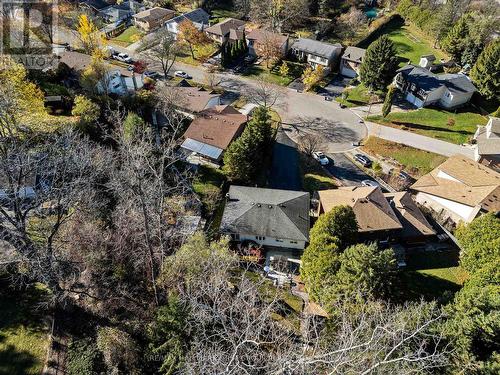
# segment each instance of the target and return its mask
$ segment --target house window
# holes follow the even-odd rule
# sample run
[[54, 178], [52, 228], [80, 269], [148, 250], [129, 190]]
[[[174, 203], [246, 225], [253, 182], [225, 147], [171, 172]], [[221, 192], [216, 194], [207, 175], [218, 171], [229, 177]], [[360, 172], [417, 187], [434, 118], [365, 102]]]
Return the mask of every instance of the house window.
[[261, 240], [262, 241], [266, 239], [266, 237], [262, 236], [256, 236], [256, 237], [257, 240]]
[[276, 242], [283, 242], [283, 240], [281, 239], [276, 239]]
[[292, 241], [291, 239], [290, 243], [293, 244], [298, 244], [298, 242], [296, 241]]

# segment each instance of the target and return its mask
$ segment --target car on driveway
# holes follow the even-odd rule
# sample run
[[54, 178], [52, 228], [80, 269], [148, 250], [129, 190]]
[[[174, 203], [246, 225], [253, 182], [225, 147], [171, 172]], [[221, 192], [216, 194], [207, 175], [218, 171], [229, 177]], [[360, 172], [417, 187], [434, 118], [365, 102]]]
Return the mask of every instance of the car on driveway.
[[187, 73], [183, 71], [175, 71], [174, 74], [174, 76], [179, 77], [185, 79], [192, 79], [192, 76], [191, 76]]
[[360, 183], [364, 186], [376, 187], [380, 187], [380, 184], [378, 182], [371, 180], [364, 180]]
[[365, 167], [371, 167], [372, 163], [371, 159], [370, 159], [366, 156], [362, 154], [356, 154], [354, 158], [355, 158], [355, 160], [362, 164]]
[[118, 54], [113, 56], [116, 60], [130, 64], [134, 62], [133, 61], [132, 58], [125, 53], [120, 53]]
[[158, 72], [154, 71], [146, 71], [142, 74], [144, 74], [144, 76], [149, 78], [156, 79], [160, 78], [160, 74]]
[[410, 181], [412, 179], [410, 175], [407, 173], [403, 171], [401, 171], [398, 173], [398, 177], [403, 180]]
[[312, 153], [313, 158], [319, 162], [322, 166], [327, 165], [328, 165], [330, 161], [329, 160], [327, 156], [322, 152], [321, 151], [317, 151]]

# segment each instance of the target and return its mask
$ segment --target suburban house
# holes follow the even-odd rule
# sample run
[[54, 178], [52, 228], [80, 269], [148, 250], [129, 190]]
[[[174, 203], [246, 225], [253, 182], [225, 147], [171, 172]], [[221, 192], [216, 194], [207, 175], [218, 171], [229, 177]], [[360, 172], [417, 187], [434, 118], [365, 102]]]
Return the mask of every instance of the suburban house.
[[455, 155], [449, 158], [434, 170], [418, 179], [410, 188], [416, 193], [416, 202], [436, 213], [440, 221], [453, 226], [462, 221], [468, 223], [482, 213], [487, 212], [497, 213], [500, 209], [500, 173], [493, 170], [479, 163], [462, 156]]
[[143, 4], [139, 2], [132, 0], [126, 0], [122, 2], [114, 4], [99, 10], [98, 15], [100, 17], [106, 22], [115, 24], [123, 22], [129, 21], [135, 13], [143, 11], [145, 8]]
[[190, 117], [194, 118], [194, 115], [206, 109], [214, 107], [221, 104], [220, 101], [220, 95], [212, 91], [208, 91], [201, 87], [192, 86], [187, 81], [183, 80], [176, 86], [178, 87], [172, 88], [175, 92], [177, 102], [177, 106], [181, 112]]
[[179, 24], [186, 20], [192, 22], [198, 30], [203, 30], [209, 26], [209, 22], [210, 16], [204, 9], [199, 8], [192, 11], [183, 14], [173, 18], [165, 22], [164, 24], [168, 31], [177, 36], [179, 29]]
[[171, 19], [175, 16], [175, 11], [159, 7], [153, 7], [155, 8], [148, 9], [133, 15], [133, 18], [135, 26], [145, 32], [149, 32], [154, 30], [160, 27], [167, 21]]
[[341, 58], [340, 69], [340, 74], [349, 78], [353, 78], [357, 77], [366, 52], [366, 50], [361, 48], [349, 46], [345, 51]]
[[500, 170], [500, 118], [494, 117], [491, 116], [486, 126], [478, 126], [474, 136], [475, 143], [474, 150], [475, 160], [493, 169]]
[[213, 40], [221, 44], [228, 42], [235, 42], [244, 39], [245, 31], [245, 22], [237, 19], [232, 18], [228, 18], [228, 19], [213, 25], [205, 29], [204, 30], [207, 36]]
[[242, 114], [232, 107], [227, 105], [218, 106], [200, 111], [183, 136], [184, 141], [180, 147], [189, 154], [195, 152], [197, 155], [216, 163], [221, 161], [223, 153], [232, 142], [234, 140], [241, 135], [247, 122], [248, 116]]
[[291, 45], [292, 53], [299, 59], [307, 62], [314, 70], [319, 64], [325, 68], [325, 75], [329, 72], [340, 56], [343, 47], [339, 44], [332, 44], [304, 38], [300, 38]]
[[220, 228], [220, 233], [231, 236], [233, 240], [238, 242], [248, 240], [264, 246], [303, 250], [309, 239], [310, 219], [309, 215], [310, 203], [309, 193], [305, 192], [238, 186], [232, 185], [226, 197], [226, 202]]
[[[130, 94], [144, 86], [142, 75], [140, 75], [114, 64], [104, 63], [107, 73], [98, 85], [98, 90], [102, 92], [106, 91], [111, 94], [121, 95], [119, 96]], [[92, 57], [85, 54], [73, 51], [64, 51], [59, 57], [59, 63], [64, 64], [78, 75], [90, 66], [92, 62]]]
[[436, 105], [448, 109], [455, 108], [468, 103], [476, 89], [468, 77], [462, 74], [446, 74], [436, 75], [427, 69], [413, 65], [407, 65], [397, 71], [394, 81], [395, 86], [403, 93], [407, 101], [419, 108], [431, 105]]
[[248, 49], [248, 53], [253, 56], [259, 56], [259, 54], [262, 49], [266, 49], [269, 44], [274, 45], [277, 50], [281, 51], [281, 55], [284, 56], [287, 54], [289, 47], [289, 37], [285, 35], [278, 34], [264, 29], [254, 29], [247, 34], [246, 38]]
[[79, 7], [83, 9], [83, 10], [87, 10], [91, 13], [95, 15], [97, 15], [101, 10], [106, 8], [110, 6], [110, 3], [109, 3], [104, 0], [84, 0], [79, 3]]
[[347, 205], [352, 207], [358, 221], [360, 240], [378, 240], [387, 241], [396, 239], [411, 243], [424, 242], [431, 236], [435, 235], [435, 231], [420, 211], [411, 197], [407, 192], [390, 193], [384, 194], [379, 187], [368, 187], [348, 186], [330, 190], [318, 191], [319, 202], [318, 215], [328, 212], [336, 206]]

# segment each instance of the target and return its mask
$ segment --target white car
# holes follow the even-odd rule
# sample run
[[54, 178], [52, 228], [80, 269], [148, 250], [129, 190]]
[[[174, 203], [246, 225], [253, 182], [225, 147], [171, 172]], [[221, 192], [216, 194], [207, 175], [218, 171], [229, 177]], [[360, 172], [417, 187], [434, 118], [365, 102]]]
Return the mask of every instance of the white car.
[[322, 152], [321, 151], [317, 151], [312, 153], [313, 158], [318, 161], [321, 165], [327, 165], [329, 164], [329, 160], [327, 156]]
[[174, 74], [174, 76], [186, 79], [191, 79], [192, 77], [187, 73], [183, 71], [175, 71]]
[[360, 183], [364, 186], [379, 187], [380, 187], [380, 184], [375, 181], [371, 180], [364, 180]]
[[128, 54], [124, 53], [120, 53], [117, 55], [115, 55], [115, 58], [119, 61], [120, 61], [131, 64], [133, 62], [132, 59]]

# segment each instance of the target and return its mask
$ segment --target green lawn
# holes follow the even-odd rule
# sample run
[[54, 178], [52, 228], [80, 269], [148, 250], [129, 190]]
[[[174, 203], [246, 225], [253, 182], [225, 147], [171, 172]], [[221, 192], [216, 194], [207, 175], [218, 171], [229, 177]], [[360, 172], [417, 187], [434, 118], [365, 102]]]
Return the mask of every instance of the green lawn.
[[48, 328], [43, 320], [46, 312], [39, 304], [45, 296], [43, 289], [33, 288], [27, 291], [8, 291], [6, 287], [2, 282], [0, 294], [0, 374], [41, 374], [48, 347]]
[[422, 108], [417, 110], [405, 112], [392, 112], [385, 119], [380, 115], [367, 117], [369, 120], [386, 125], [400, 128], [423, 135], [457, 144], [461, 144], [467, 142], [474, 134], [478, 125], [483, 125], [487, 123], [487, 118], [479, 114], [465, 111], [454, 113], [438, 109]]
[[404, 61], [400, 65], [404, 65], [409, 59], [411, 63], [418, 64], [421, 56], [428, 54], [434, 54], [438, 60], [442, 58], [447, 58], [447, 55], [442, 51], [432, 47], [432, 42], [428, 37], [415, 27], [411, 25], [405, 25], [404, 20], [400, 17], [396, 17], [376, 31], [368, 38], [361, 43], [358, 47], [366, 48], [375, 40], [382, 35], [387, 34], [394, 43], [398, 54]]
[[138, 41], [142, 38], [143, 34], [141, 31], [134, 26], [131, 26], [126, 29], [120, 34], [114, 38], [111, 39], [111, 42], [113, 42], [119, 45], [123, 46], [127, 46]]
[[[352, 107], [361, 106], [369, 104], [370, 100], [370, 94], [368, 89], [362, 83], [352, 88], [345, 89], [348, 95], [345, 101], [341, 96], [336, 97], [336, 101], [344, 104], [348, 107]], [[381, 93], [377, 91], [377, 93], [372, 94], [372, 103], [378, 100]]]
[[401, 298], [407, 300], [418, 300], [423, 297], [428, 300], [435, 299], [442, 303], [450, 301], [453, 296], [461, 287], [467, 276], [466, 272], [458, 265], [458, 251], [454, 250], [439, 252], [432, 252], [418, 251], [410, 252], [407, 256], [407, 268], [401, 273]]
[[210, 42], [205, 44], [193, 47], [194, 53], [194, 60], [191, 54], [189, 47], [185, 45], [182, 48], [179, 54], [178, 53], [177, 61], [192, 65], [199, 65], [207, 60], [216, 52], [218, 47]]
[[287, 64], [289, 69], [289, 74], [286, 76], [281, 76], [279, 73], [279, 67], [281, 64], [267, 68], [265, 62], [261, 63], [261, 65], [254, 65], [245, 70], [241, 75], [254, 78], [259, 78], [264, 80], [268, 82], [284, 86], [288, 86], [293, 80], [301, 76], [303, 71], [304, 65], [299, 63], [288, 61], [287, 60]]
[[410, 173], [413, 177], [417, 178], [429, 172], [447, 159], [445, 157], [437, 154], [425, 151], [401, 144], [385, 140], [371, 135], [366, 141], [362, 148], [365, 152], [387, 158], [391, 158], [401, 164], [406, 171]]
[[303, 189], [308, 192], [312, 193], [319, 190], [324, 190], [336, 188], [335, 182], [325, 171], [319, 164], [318, 162], [311, 157], [300, 152], [299, 158], [300, 172], [301, 172]]

